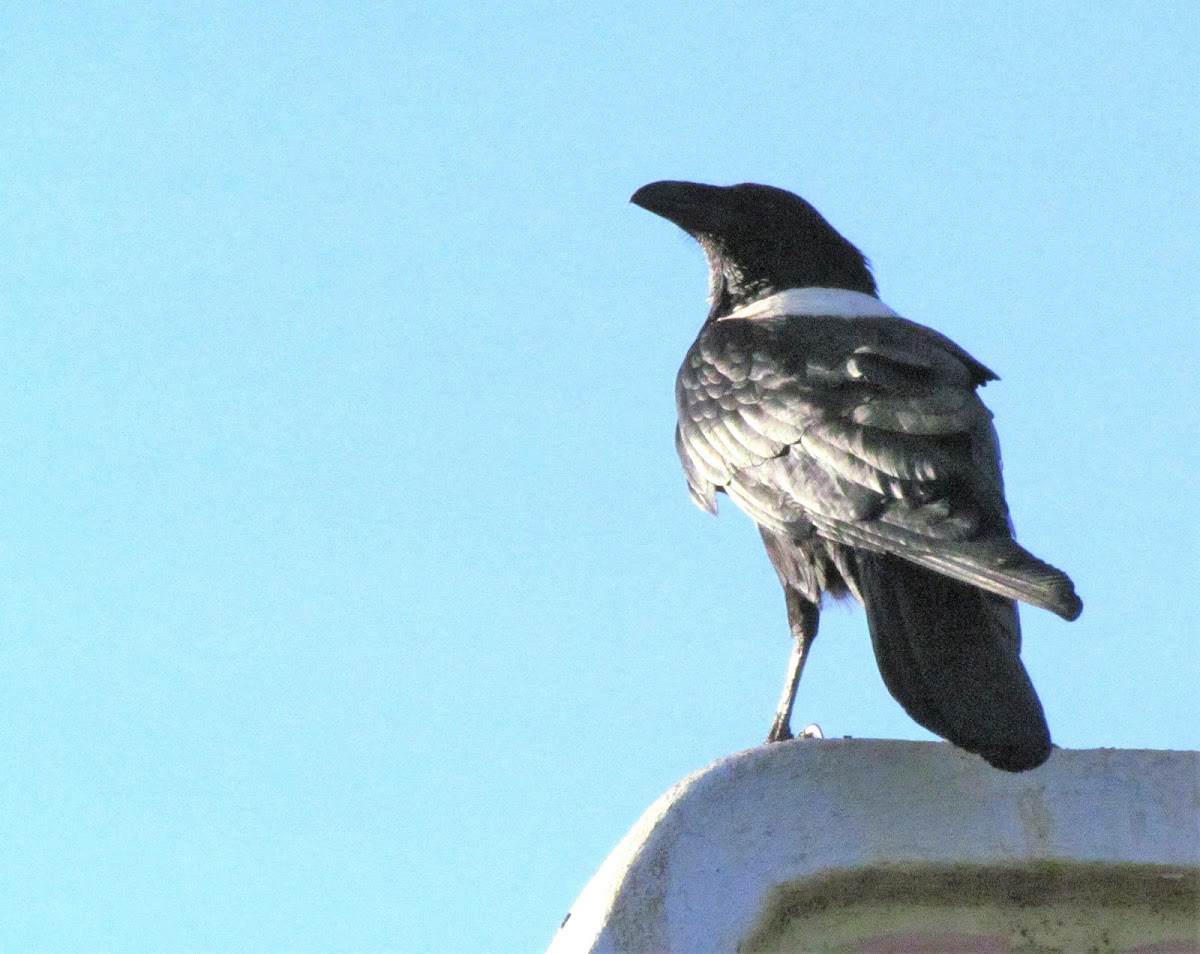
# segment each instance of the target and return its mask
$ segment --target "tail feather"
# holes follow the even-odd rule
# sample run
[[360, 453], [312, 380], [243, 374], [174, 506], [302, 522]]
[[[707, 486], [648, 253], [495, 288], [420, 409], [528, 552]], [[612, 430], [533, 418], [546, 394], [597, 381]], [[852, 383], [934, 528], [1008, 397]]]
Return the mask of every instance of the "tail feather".
[[1020, 658], [1020, 629], [1015, 602], [891, 555], [860, 551], [856, 554], [859, 581], [878, 664], [888, 689], [914, 720], [959, 747], [978, 754], [997, 768], [1021, 772], [1041, 765], [1049, 756], [1052, 745], [1042, 707]]

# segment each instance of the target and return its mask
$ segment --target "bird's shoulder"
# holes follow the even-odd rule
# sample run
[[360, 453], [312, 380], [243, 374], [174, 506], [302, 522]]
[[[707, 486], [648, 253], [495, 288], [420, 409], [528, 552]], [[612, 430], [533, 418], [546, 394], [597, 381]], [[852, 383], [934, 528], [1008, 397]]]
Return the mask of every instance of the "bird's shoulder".
[[[995, 375], [936, 330], [897, 317], [803, 317], [766, 320], [709, 322], [687, 354], [677, 380], [680, 424], [677, 442], [694, 493], [707, 504], [714, 488], [725, 487], [760, 522], [769, 526], [767, 508], [752, 492], [755, 487], [772, 494], [782, 490], [808, 513], [826, 512], [841, 519], [861, 519], [895, 502], [899, 515], [955, 535], [974, 532], [976, 500], [1000, 522], [1006, 518], [991, 416], [975, 392], [978, 385]], [[783, 513], [771, 523], [791, 522]]]
[[877, 405], [857, 413], [865, 424], [876, 418], [882, 424], [885, 404], [933, 397], [936, 407], [964, 406], [976, 388], [997, 376], [947, 337], [930, 328], [899, 317], [784, 316], [766, 319], [708, 321], [686, 355], [676, 378], [677, 399], [682, 420], [709, 421], [756, 406], [773, 408], [796, 420], [853, 414], [859, 404]]

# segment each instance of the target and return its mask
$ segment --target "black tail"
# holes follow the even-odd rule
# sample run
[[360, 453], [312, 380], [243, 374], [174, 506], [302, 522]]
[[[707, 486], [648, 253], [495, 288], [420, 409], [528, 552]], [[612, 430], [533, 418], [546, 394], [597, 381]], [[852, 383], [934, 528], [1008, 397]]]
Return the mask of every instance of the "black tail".
[[1049, 758], [1051, 742], [1042, 707], [1019, 655], [1021, 637], [1016, 605], [1012, 600], [981, 590], [894, 556], [858, 550], [859, 580], [879, 669], [890, 692], [915, 721], [959, 747], [978, 754], [997, 768], [1016, 772], [1035, 768]]

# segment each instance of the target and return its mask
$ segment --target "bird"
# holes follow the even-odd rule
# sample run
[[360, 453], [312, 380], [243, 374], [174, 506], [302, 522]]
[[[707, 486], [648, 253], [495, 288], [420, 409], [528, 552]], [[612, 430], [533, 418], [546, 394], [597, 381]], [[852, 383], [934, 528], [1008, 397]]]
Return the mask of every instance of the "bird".
[[709, 265], [709, 312], [677, 375], [675, 444], [693, 502], [714, 516], [722, 493], [755, 522], [784, 593], [792, 645], [783, 692], [766, 742], [788, 741], [796, 692], [817, 631], [823, 599], [855, 599], [864, 606], [877, 666], [888, 691], [916, 723], [1001, 770], [1020, 772], [1042, 765], [1054, 749], [1044, 710], [1020, 656], [1021, 632], [1016, 600], [1050, 611], [1069, 621], [1079, 617], [1083, 605], [1069, 576], [1017, 544], [1004, 491], [999, 445], [991, 414], [976, 392], [998, 376], [940, 332], [902, 317], [882, 302], [868, 259], [808, 202], [785, 189], [754, 183], [721, 186], [665, 179], [637, 189], [630, 202], [680, 227], [701, 245]]

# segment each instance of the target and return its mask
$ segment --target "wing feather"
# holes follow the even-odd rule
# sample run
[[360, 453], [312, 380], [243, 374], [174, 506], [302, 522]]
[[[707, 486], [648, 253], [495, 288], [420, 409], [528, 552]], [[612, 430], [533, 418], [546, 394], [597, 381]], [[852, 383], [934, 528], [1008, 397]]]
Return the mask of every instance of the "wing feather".
[[681, 422], [677, 442], [693, 496], [702, 507], [715, 512], [715, 492], [722, 489], [762, 527], [798, 536], [815, 531], [834, 544], [893, 554], [974, 586], [1073, 618], [1081, 607], [1068, 577], [1021, 548], [1010, 536], [997, 444], [990, 414], [974, 390], [994, 375], [946, 337], [903, 319], [808, 317], [768, 321], [721, 321], [706, 326], [685, 361], [676, 386]]

